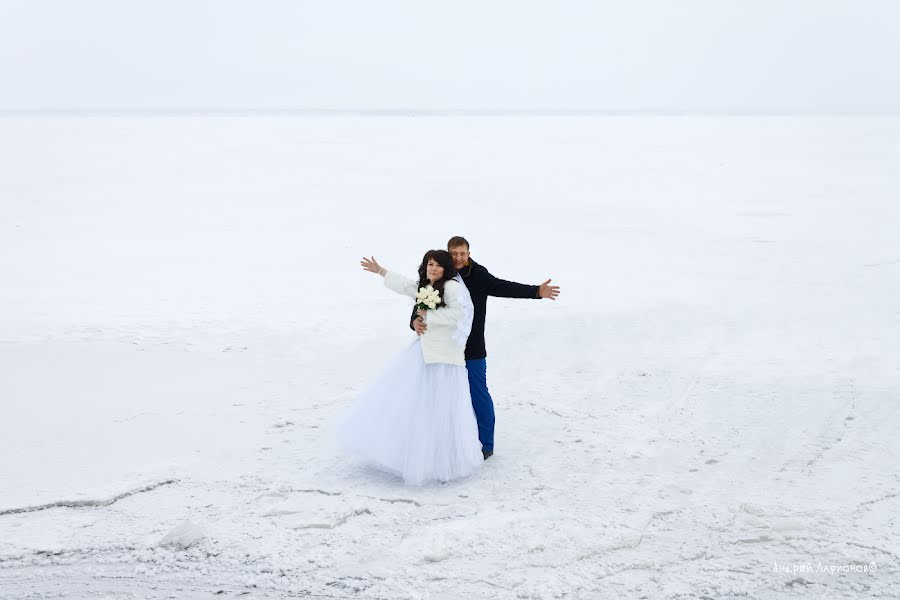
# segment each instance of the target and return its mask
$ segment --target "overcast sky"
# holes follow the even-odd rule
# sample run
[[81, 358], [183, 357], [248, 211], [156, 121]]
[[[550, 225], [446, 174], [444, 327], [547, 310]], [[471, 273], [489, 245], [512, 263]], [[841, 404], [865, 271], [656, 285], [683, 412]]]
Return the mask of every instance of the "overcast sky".
[[621, 0], [617, 2], [561, 0], [409, 0], [252, 0], [0, 0], [0, 109], [301, 109], [778, 111], [783, 112], [900, 112], [900, 0]]

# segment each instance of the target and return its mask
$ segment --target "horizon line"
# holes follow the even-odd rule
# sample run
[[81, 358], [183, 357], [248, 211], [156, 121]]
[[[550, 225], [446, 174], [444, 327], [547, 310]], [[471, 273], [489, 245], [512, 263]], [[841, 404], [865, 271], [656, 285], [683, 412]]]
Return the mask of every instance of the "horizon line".
[[32, 108], [0, 109], [0, 116], [153, 116], [205, 115], [214, 116], [289, 116], [900, 116], [900, 111], [814, 110], [780, 109], [664, 109], [660, 108], [644, 109], [424, 109], [406, 108], [372, 109], [291, 108], [209, 108]]

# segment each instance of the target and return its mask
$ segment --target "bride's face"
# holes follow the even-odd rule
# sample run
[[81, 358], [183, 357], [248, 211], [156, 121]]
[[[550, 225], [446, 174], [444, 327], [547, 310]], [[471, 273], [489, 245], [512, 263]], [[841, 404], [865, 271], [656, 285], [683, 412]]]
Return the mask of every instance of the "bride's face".
[[426, 273], [429, 280], [433, 283], [437, 281], [443, 277], [444, 273], [444, 268], [438, 263], [433, 259], [429, 259], [426, 268]]

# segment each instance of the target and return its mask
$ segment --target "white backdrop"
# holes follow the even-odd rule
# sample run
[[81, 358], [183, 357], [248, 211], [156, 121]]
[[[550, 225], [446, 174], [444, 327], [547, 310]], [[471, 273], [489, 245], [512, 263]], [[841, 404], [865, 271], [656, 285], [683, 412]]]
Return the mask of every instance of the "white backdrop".
[[0, 9], [0, 110], [25, 109], [195, 109], [590, 110], [645, 111], [900, 112], [900, 84], [894, 74], [900, 56], [900, 5], [890, 0], [705, 0], [667, 1], [513, 0], [440, 2], [343, 0], [263, 0], [46, 1], [3, 0]]

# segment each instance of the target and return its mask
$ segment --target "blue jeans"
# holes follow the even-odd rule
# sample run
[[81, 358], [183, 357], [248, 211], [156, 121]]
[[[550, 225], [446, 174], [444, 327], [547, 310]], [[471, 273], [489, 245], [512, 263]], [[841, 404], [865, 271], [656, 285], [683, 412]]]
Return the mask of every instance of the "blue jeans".
[[493, 451], [495, 416], [493, 402], [486, 383], [486, 358], [471, 360], [466, 360], [468, 378], [472, 403], [478, 426], [479, 438], [484, 451]]

